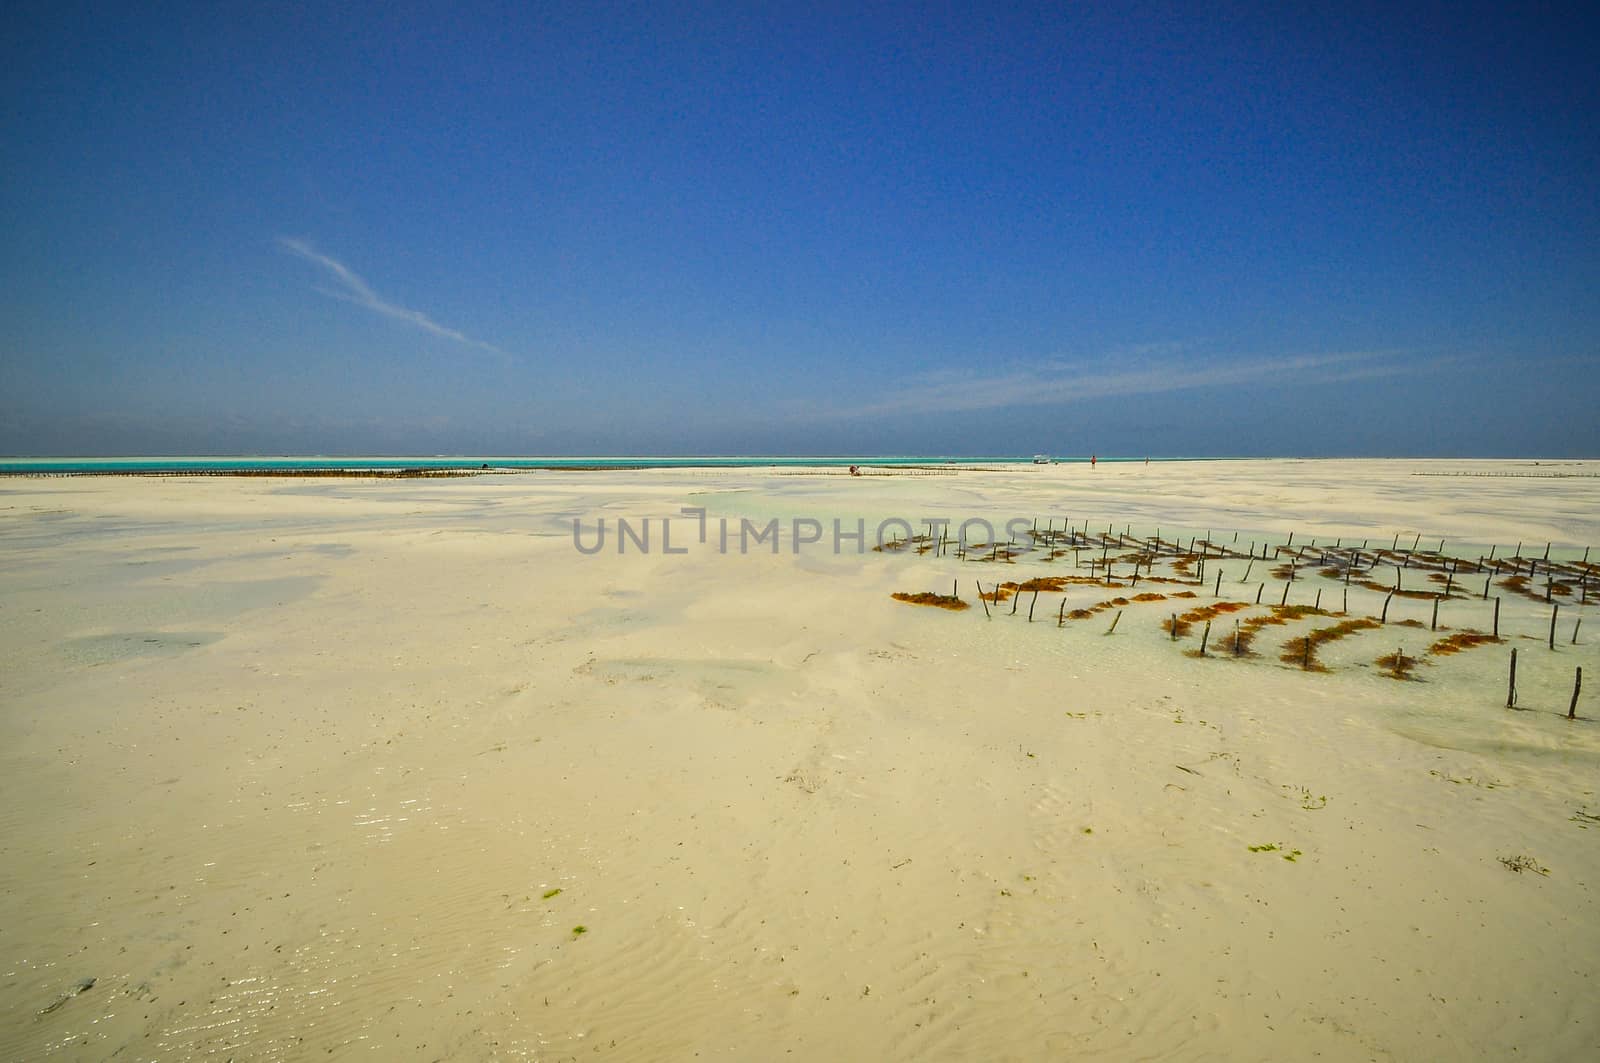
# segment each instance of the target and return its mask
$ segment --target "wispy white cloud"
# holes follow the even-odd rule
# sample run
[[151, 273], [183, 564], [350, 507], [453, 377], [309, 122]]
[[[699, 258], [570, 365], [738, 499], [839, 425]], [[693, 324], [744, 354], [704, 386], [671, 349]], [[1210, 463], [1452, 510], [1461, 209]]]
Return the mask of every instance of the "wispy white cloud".
[[496, 346], [470, 337], [459, 331], [440, 324], [422, 312], [392, 303], [376, 293], [364, 279], [343, 263], [320, 251], [306, 240], [280, 236], [277, 242], [282, 249], [318, 266], [333, 279], [338, 287], [316, 289], [329, 296], [340, 299], [417, 328], [436, 336], [509, 358], [506, 352]]
[[918, 413], [942, 413], [1070, 403], [1106, 398], [1162, 394], [1220, 386], [1282, 383], [1286, 385], [1326, 384], [1357, 379], [1395, 375], [1437, 367], [1438, 361], [1406, 362], [1391, 352], [1352, 352], [1224, 361], [1188, 359], [1163, 349], [1160, 361], [1148, 359], [1149, 349], [1142, 349], [1131, 357], [1078, 363], [1049, 362], [1034, 366], [1001, 368], [995, 371], [945, 370], [928, 373], [907, 385], [859, 405], [835, 407], [826, 413], [839, 418]]

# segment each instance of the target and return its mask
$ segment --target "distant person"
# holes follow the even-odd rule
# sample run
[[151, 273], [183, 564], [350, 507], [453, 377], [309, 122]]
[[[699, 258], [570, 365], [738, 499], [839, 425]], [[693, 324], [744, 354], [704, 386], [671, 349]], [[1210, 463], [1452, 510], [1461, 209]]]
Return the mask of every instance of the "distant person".
[[859, 476], [860, 474], [859, 468], [856, 464], [849, 466], [849, 474], [852, 476]]
[[1097, 455], [1091, 455], [1091, 466], [1092, 468], [1096, 465], [1097, 461]]

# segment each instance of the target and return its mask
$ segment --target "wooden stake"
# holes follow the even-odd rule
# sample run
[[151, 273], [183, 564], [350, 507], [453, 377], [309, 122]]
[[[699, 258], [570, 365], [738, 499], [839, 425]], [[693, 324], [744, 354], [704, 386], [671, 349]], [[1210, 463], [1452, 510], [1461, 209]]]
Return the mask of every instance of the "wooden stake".
[[1486, 577], [1485, 587], [1483, 593], [1483, 598], [1487, 601], [1492, 580], [1492, 575]]
[[1016, 613], [1020, 598], [1019, 588], [1012, 594], [1013, 604], [1010, 615], [1015, 615]]
[[1387, 611], [1394, 592], [1390, 592], [1385, 600], [1380, 617], [1380, 623], [1386, 623]]
[[1574, 688], [1567, 718], [1571, 720], [1576, 718], [1576, 708], [1581, 689], [1582, 670], [1580, 665], [1576, 670]]
[[1290, 584], [1286, 582], [1284, 588], [1283, 594], [1279, 605], [1286, 605], [1287, 595], [1290, 585]]
[[1214, 597], [1220, 597], [1220, 586], [1223, 576], [1223, 572], [1219, 569], [1217, 573], [1216, 584], [1214, 591]]
[[1037, 602], [1039, 594], [1037, 589], [1033, 592], [1033, 597], [1030, 603], [1030, 610], [1028, 616], [1028, 623], [1034, 622], [1033, 621], [1034, 608]]
[[1212, 621], [1208, 619], [1203, 632], [1202, 641], [1200, 648], [1200, 657], [1206, 657], [1206, 648], [1211, 628]]
[[1176, 641], [1177, 635], [1177, 631], [1176, 631], [1178, 624], [1177, 613], [1171, 614], [1170, 641]]
[[1559, 611], [1559, 605], [1553, 606], [1550, 626], [1549, 639], [1549, 648], [1553, 651], [1556, 624]]
[[980, 600], [980, 602], [983, 606], [986, 618], [990, 618], [991, 616], [987, 600], [984, 598], [981, 586], [981, 582], [975, 581], [977, 584]]
[[1348, 588], [1346, 587], [1343, 593], [1343, 603], [1341, 612], [1348, 615]]
[[1258, 591], [1256, 599], [1256, 604], [1260, 604], [1261, 599], [1264, 588], [1264, 583], [1259, 585], [1258, 586]]
[[1430, 630], [1437, 631], [1437, 625], [1440, 597], [1436, 595], [1433, 601], [1432, 617]]
[[1508, 692], [1506, 708], [1514, 708], [1517, 700], [1516, 679], [1517, 651], [1514, 647], [1511, 652], [1509, 669]]
[[1582, 619], [1580, 615], [1574, 626], [1571, 642], [1572, 645], [1577, 645], [1578, 633], [1581, 626]]
[[1108, 636], [1114, 633], [1123, 611], [1124, 610], [1119, 609], [1106, 633]]
[[1501, 598], [1498, 595], [1495, 600], [1493, 619], [1493, 637], [1498, 638], [1498, 623], [1500, 611]]
[[1306, 636], [1304, 640], [1304, 645], [1302, 663], [1303, 670], [1308, 670], [1311, 653], [1312, 642], [1310, 637]]
[[1253, 565], [1253, 556], [1247, 563], [1247, 570], [1240, 582], [1243, 583], [1247, 582]]
[[1240, 625], [1237, 619], [1235, 621], [1235, 632], [1233, 644], [1233, 653], [1236, 658], [1242, 653], [1240, 639]]
[[1063, 595], [1058, 616], [1058, 627], [1063, 626], [1064, 624], [1065, 602], [1065, 596]]

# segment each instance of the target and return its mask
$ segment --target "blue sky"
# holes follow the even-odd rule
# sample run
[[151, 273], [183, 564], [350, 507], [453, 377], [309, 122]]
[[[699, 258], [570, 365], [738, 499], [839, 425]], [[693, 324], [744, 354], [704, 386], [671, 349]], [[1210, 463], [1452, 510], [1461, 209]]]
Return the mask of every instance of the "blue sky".
[[4, 151], [0, 219], [0, 453], [593, 453], [1280, 454], [1593, 456], [1600, 453], [1600, 131], [1593, 10], [1468, 4], [1396, 5], [281, 5], [10, 5], [0, 18]]

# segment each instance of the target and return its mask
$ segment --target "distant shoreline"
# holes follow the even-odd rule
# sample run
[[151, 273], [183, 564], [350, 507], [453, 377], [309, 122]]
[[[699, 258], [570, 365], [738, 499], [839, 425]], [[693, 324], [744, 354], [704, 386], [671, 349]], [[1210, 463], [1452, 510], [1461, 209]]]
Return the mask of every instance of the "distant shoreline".
[[[1031, 457], [926, 455], [888, 456], [855, 456], [525, 457], [481, 456], [425, 457], [370, 456], [358, 457], [242, 456], [200, 457], [0, 458], [0, 476], [73, 476], [86, 475], [360, 477], [416, 478], [529, 471], [635, 471], [655, 469], [799, 469], [806, 468], [949, 469], [1040, 464]], [[1593, 459], [1362, 457], [1133, 457], [1109, 456], [1092, 459], [1107, 465], [1212, 461], [1481, 461], [1537, 467], [1582, 466]], [[1050, 458], [1048, 465], [1090, 465], [1090, 457]], [[1593, 472], [1567, 475], [1597, 475]]]
[[[316, 476], [361, 475], [420, 476], [518, 471], [634, 471], [650, 469], [833, 468], [863, 467], [920, 468], [1033, 464], [1032, 457], [866, 456], [818, 457], [506, 457], [484, 456], [434, 457], [226, 457], [60, 458], [0, 459], [0, 475], [23, 476], [52, 475], [163, 475]], [[1090, 464], [1090, 458], [1051, 459], [1060, 464]], [[1101, 462], [1144, 462], [1145, 458], [1099, 458]], [[1151, 457], [1150, 461], [1195, 460]]]

